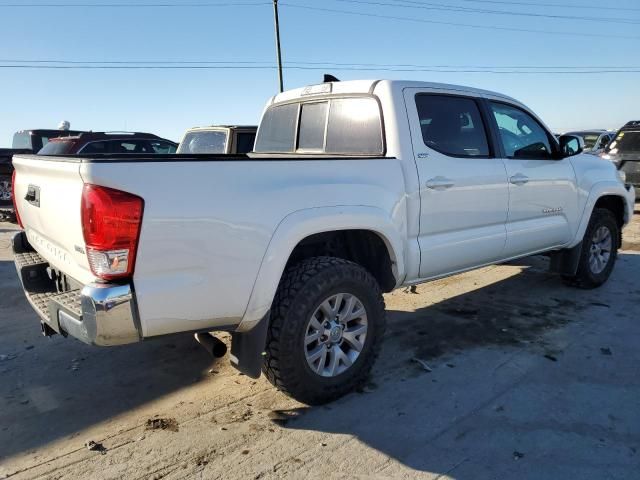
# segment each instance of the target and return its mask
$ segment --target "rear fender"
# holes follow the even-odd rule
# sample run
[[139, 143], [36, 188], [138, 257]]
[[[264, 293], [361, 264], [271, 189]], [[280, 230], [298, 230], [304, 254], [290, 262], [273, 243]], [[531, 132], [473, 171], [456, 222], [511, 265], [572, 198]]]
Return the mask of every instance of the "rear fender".
[[291, 213], [281, 221], [272, 237], [261, 264], [250, 298], [247, 309], [237, 331], [242, 332], [249, 331], [263, 319], [269, 311], [283, 272], [291, 254], [299, 242], [311, 235], [330, 231], [347, 230], [369, 230], [379, 235], [384, 242], [389, 252], [394, 276], [398, 285], [403, 281], [405, 274], [404, 252], [402, 230], [404, 226], [396, 225], [384, 211], [376, 207], [360, 206], [336, 206], [305, 209]]

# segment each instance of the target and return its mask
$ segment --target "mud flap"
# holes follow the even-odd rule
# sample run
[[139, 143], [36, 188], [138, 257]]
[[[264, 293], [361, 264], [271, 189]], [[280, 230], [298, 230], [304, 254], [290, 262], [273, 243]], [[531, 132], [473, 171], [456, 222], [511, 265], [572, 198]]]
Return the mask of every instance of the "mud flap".
[[270, 315], [268, 312], [254, 328], [246, 332], [233, 332], [230, 359], [233, 366], [242, 373], [252, 378], [259, 378], [261, 374], [264, 357]]
[[556, 252], [552, 252], [550, 258], [550, 271], [561, 275], [572, 276], [576, 275], [582, 250], [582, 241], [574, 247], [570, 249], [564, 249]]

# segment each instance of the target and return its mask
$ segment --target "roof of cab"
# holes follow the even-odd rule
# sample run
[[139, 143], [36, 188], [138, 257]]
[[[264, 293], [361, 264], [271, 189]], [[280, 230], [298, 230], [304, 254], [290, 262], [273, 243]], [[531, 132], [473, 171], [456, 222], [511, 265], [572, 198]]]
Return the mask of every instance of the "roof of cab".
[[[449, 84], [431, 82], [396, 80], [351, 80], [346, 81], [323, 83], [292, 89], [276, 95], [272, 98], [270, 103], [277, 103], [289, 101], [308, 96], [319, 96], [333, 94], [361, 94], [374, 93], [377, 89], [385, 86], [392, 90], [396, 90], [400, 91], [406, 88], [420, 88], [446, 90], [453, 90], [474, 95], [489, 95], [502, 98], [514, 102], [521, 103], [510, 97], [500, 93], [471, 87]], [[322, 85], [331, 85], [323, 89]]]

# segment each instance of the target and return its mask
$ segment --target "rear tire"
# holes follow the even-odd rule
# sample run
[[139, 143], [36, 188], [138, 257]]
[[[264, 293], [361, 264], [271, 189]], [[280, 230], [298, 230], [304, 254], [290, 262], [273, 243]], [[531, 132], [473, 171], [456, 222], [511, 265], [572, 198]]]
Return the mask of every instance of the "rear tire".
[[385, 327], [385, 308], [380, 287], [371, 274], [359, 265], [346, 260], [332, 257], [313, 257], [287, 269], [281, 281], [271, 309], [271, 322], [268, 334], [263, 372], [271, 383], [286, 394], [306, 404], [317, 405], [332, 401], [350, 392], [365, 382], [378, 354]]
[[620, 232], [616, 219], [611, 211], [607, 209], [597, 208], [593, 212], [584, 236], [577, 272], [574, 276], [564, 276], [563, 280], [569, 285], [586, 289], [597, 288], [607, 281], [614, 267], [619, 246]]

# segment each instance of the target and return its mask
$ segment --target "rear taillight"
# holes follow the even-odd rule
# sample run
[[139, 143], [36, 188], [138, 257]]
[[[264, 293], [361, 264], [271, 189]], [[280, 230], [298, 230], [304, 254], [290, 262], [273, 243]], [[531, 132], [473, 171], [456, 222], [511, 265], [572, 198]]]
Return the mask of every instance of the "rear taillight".
[[16, 176], [16, 170], [14, 169], [12, 174], [11, 191], [12, 200], [17, 223], [18, 223], [21, 228], [23, 228], [23, 224], [22, 224], [18, 209], [16, 195], [15, 196]]
[[129, 193], [97, 185], [85, 184], [83, 190], [81, 211], [83, 232], [88, 260], [93, 274], [105, 280], [118, 279], [129, 277], [133, 274], [136, 254], [142, 219], [144, 202], [142, 198]]

